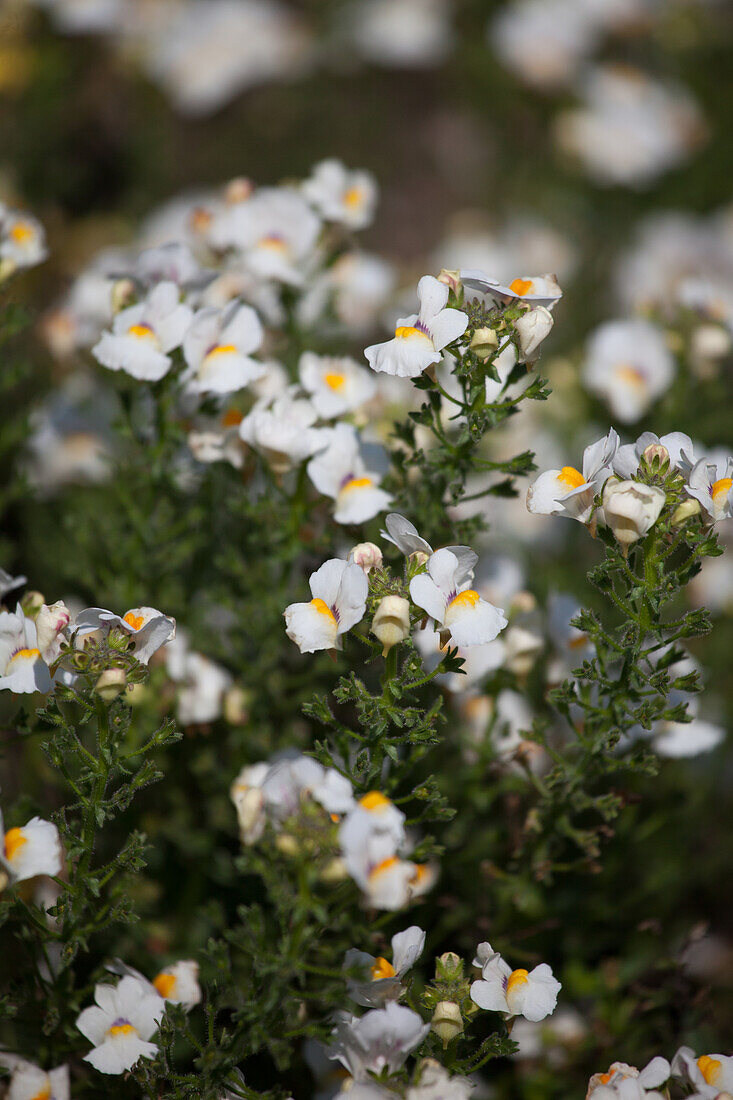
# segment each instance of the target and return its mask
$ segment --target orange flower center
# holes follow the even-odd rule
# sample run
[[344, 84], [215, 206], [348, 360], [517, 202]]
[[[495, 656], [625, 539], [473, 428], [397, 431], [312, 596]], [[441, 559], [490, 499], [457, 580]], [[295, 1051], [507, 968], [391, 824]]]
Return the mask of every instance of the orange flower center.
[[533, 288], [533, 281], [531, 280], [519, 278], [515, 278], [509, 285], [509, 289], [515, 294], [521, 297], [531, 292]]
[[137, 615], [132, 611], [128, 611], [124, 616], [123, 621], [129, 625], [132, 629], [136, 631], [140, 630], [144, 623], [144, 615]]
[[154, 978], [152, 983], [155, 988], [162, 998], [169, 998], [176, 984], [176, 977], [172, 974], [165, 972], [161, 972]]
[[329, 618], [336, 624], [336, 618], [331, 608], [320, 598], [314, 598], [310, 602], [317, 612]]
[[27, 838], [25, 837], [21, 828], [15, 827], [6, 832], [4, 840], [5, 856], [8, 861], [12, 862], [21, 848], [27, 843]]
[[371, 812], [381, 810], [391, 805], [390, 800], [379, 791], [374, 790], [369, 792], [360, 799], [359, 803], [362, 807]]
[[373, 981], [382, 980], [387, 978], [394, 977], [396, 973], [392, 965], [383, 957], [377, 957], [370, 969], [371, 977]]
[[579, 487], [585, 483], [585, 477], [576, 469], [570, 466], [566, 466], [561, 469], [557, 479], [570, 489], [574, 489]]
[[323, 379], [326, 385], [333, 391], [340, 391], [344, 386], [346, 379], [345, 375], [343, 373], [335, 372], [329, 372], [325, 374]]

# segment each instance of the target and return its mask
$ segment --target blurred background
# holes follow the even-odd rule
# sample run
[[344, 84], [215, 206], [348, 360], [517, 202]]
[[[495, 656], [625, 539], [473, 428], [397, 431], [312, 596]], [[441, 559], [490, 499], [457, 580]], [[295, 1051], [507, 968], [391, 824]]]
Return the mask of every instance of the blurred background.
[[[157, 236], [149, 216], [174, 199], [184, 206], [241, 176], [263, 185], [307, 176], [315, 163], [329, 156], [373, 173], [380, 188], [379, 212], [363, 236], [364, 247], [386, 259], [409, 305], [417, 275], [442, 268], [475, 267], [507, 282], [518, 275], [555, 272], [565, 292], [541, 365], [555, 393], [546, 406], [522, 419], [505, 445], [508, 454], [528, 445], [538, 452], [538, 468], [579, 462], [582, 447], [614, 424], [628, 442], [644, 431], [687, 431], [702, 449], [733, 449], [730, 391], [733, 318], [733, 4], [724, 0], [151, 0], [4, 0], [0, 9], [0, 202], [32, 212], [45, 226], [49, 258], [11, 283], [10, 298], [23, 301], [33, 325], [22, 341], [22, 370], [4, 430], [4, 453], [24, 448], [25, 417], [35, 424], [35, 478], [51, 486], [60, 459], [44, 452], [43, 426], [31, 414], [46, 394], [73, 379], [92, 339], [67, 341], [57, 318], [83, 314], [79, 273], [104, 250]], [[732, 755], [719, 745], [712, 753], [668, 762], [651, 792], [642, 833], [636, 806], [629, 810], [585, 910], [598, 950], [581, 949], [582, 923], [567, 931], [563, 954], [580, 960], [566, 979], [573, 994], [597, 999], [596, 1038], [633, 1035], [640, 1012], [650, 1011], [639, 1047], [652, 1049], [677, 1027], [702, 1048], [733, 1025], [733, 878], [730, 874]], [[582, 574], [595, 555], [579, 525], [527, 516], [522, 502], [491, 504], [491, 543], [519, 564], [540, 599], [558, 591], [589, 599]], [[728, 732], [732, 716], [733, 572], [730, 555], [707, 564], [693, 596], [713, 609], [716, 630], [695, 649], [708, 685], [702, 712]], [[597, 382], [598, 325], [641, 318], [660, 334], [672, 364], [661, 385], [651, 376], [631, 403]], [[70, 579], [11, 488], [8, 465], [0, 476], [6, 515], [0, 546], [4, 567], [33, 575], [34, 586], [60, 594]], [[664, 1016], [656, 1018], [655, 964], [672, 956], [683, 963], [678, 1020], [666, 989]], [[557, 913], [575, 913], [585, 888], [576, 881], [557, 894]], [[617, 956], [619, 927], [633, 928], [633, 966]], [[526, 1097], [556, 1095], [541, 1072], [523, 1085]], [[377, 335], [384, 330], [378, 308], [371, 322]]]

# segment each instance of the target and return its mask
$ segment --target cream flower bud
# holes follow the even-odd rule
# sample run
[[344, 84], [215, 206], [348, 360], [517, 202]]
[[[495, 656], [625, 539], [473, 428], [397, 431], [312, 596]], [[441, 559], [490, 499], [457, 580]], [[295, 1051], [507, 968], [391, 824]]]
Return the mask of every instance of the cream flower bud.
[[464, 1027], [461, 1011], [457, 1003], [450, 1001], [441, 1001], [436, 1006], [431, 1023], [431, 1027], [441, 1040], [444, 1048], [463, 1031]]
[[41, 609], [45, 604], [45, 599], [42, 593], [32, 590], [25, 593], [21, 601], [21, 607], [27, 618], [35, 619]]
[[701, 508], [699, 501], [691, 498], [685, 501], [678, 506], [671, 518], [671, 525], [678, 526], [685, 522], [690, 518], [700, 514]]
[[289, 857], [292, 857], [298, 854], [300, 850], [300, 845], [297, 839], [290, 834], [282, 833], [275, 838], [275, 846], [281, 853]]
[[240, 790], [233, 796], [236, 809], [241, 841], [245, 845], [252, 845], [261, 837], [265, 823], [264, 796], [260, 787], [249, 787], [244, 790]]
[[240, 687], [232, 687], [225, 693], [223, 701], [223, 713], [226, 721], [232, 725], [245, 725], [249, 718], [249, 706], [250, 698], [249, 693]]
[[537, 357], [537, 352], [540, 345], [549, 334], [554, 324], [553, 317], [549, 310], [543, 306], [537, 306], [526, 312], [515, 322], [514, 327], [519, 340], [520, 356], [525, 362], [530, 362]]
[[112, 311], [115, 316], [133, 303], [136, 293], [135, 285], [131, 278], [126, 277], [117, 280], [112, 286], [111, 295], [111, 299]]
[[397, 596], [386, 596], [381, 600], [373, 619], [371, 631], [383, 645], [383, 657], [395, 645], [405, 640], [409, 634], [410, 626], [410, 606], [407, 599]]
[[436, 958], [436, 971], [435, 969], [436, 980], [443, 981], [449, 981], [460, 979], [463, 974], [463, 960], [454, 952], [447, 952]]
[[350, 552], [349, 560], [357, 564], [368, 574], [372, 568], [380, 568], [383, 561], [383, 555], [381, 549], [377, 545], [370, 542], [357, 544]]
[[731, 336], [727, 329], [721, 325], [709, 323], [700, 326], [693, 332], [691, 340], [691, 350], [694, 357], [698, 359], [709, 360], [719, 359], [728, 354], [731, 348]]
[[251, 180], [245, 177], [236, 177], [227, 184], [225, 191], [225, 201], [229, 204], [237, 204], [245, 201], [250, 198], [254, 190], [254, 186]]
[[462, 286], [459, 270], [442, 269], [437, 277], [438, 281], [447, 285], [457, 296]]
[[127, 683], [127, 678], [124, 670], [120, 669], [110, 668], [101, 673], [94, 687], [95, 692], [106, 702], [110, 702], [125, 690]]
[[498, 336], [494, 329], [487, 327], [476, 329], [470, 341], [470, 348], [480, 360], [487, 360], [498, 348]]
[[324, 867], [319, 877], [321, 882], [328, 885], [334, 885], [347, 879], [348, 873], [345, 863], [341, 858], [335, 857]]
[[642, 458], [654, 473], [664, 473], [669, 467], [670, 457], [669, 452], [665, 446], [660, 443], [655, 443], [646, 447], [642, 454]]
[[666, 500], [665, 493], [659, 488], [628, 480], [622, 481], [609, 481], [606, 485], [603, 496], [603, 508], [605, 521], [622, 547], [626, 550], [630, 545], [646, 535], [658, 519]]
[[69, 624], [71, 616], [69, 611], [63, 601], [58, 601], [52, 605], [43, 605], [37, 613], [36, 620], [38, 647], [44, 656], [48, 655], [59, 635]]

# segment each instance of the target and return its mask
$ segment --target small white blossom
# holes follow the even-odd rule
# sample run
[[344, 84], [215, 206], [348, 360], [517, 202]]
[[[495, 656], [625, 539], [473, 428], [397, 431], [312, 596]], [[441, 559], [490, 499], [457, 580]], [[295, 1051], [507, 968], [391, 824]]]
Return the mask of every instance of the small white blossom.
[[641, 318], [628, 320], [610, 321], [599, 326], [589, 340], [582, 377], [587, 388], [607, 402], [613, 416], [625, 423], [634, 423], [650, 408], [654, 401], [667, 391], [673, 380], [675, 372], [674, 360], [665, 342], [663, 334], [657, 326]]
[[60, 874], [62, 867], [62, 850], [58, 831], [55, 825], [37, 817], [33, 818], [21, 827], [14, 827], [4, 832], [2, 813], [0, 811], [0, 866], [8, 876], [11, 882], [19, 882], [41, 875], [54, 876]]
[[543, 472], [529, 487], [527, 493], [527, 509], [533, 513], [565, 516], [586, 524], [591, 515], [594, 498], [612, 472], [612, 464], [618, 448], [619, 439], [617, 434], [612, 428], [607, 435], [585, 448], [583, 456], [582, 472], [570, 466]]
[[165, 1002], [159, 994], [132, 976], [124, 976], [117, 985], [97, 984], [95, 988], [95, 1005], [83, 1010], [77, 1020], [77, 1027], [94, 1047], [84, 1058], [101, 1073], [120, 1074], [132, 1068], [142, 1058], [153, 1058], [158, 1052], [157, 1046], [149, 1041], [157, 1029], [165, 1009]]
[[389, 1002], [383, 1009], [373, 1009], [358, 1018], [343, 1013], [332, 1035], [333, 1040], [328, 1057], [340, 1062], [357, 1081], [367, 1081], [369, 1072], [379, 1074], [384, 1070], [391, 1074], [399, 1071], [408, 1056], [426, 1037], [430, 1028], [417, 1013], [394, 1002]]
[[361, 524], [387, 509], [392, 502], [392, 497], [380, 488], [380, 478], [378, 474], [368, 470], [361, 453], [357, 432], [353, 426], [341, 423], [330, 429], [324, 429], [322, 438], [327, 441], [327, 447], [308, 462], [308, 474], [317, 490], [335, 501], [334, 520], [341, 524]]
[[266, 374], [266, 367], [250, 355], [262, 345], [263, 329], [256, 312], [249, 306], [234, 301], [222, 310], [211, 307], [202, 309], [195, 314], [183, 340], [183, 349], [188, 368], [182, 377], [188, 392], [199, 394], [227, 394], [239, 390]]
[[449, 292], [448, 286], [431, 276], [423, 276], [418, 285], [419, 313], [398, 320], [394, 338], [387, 342], [365, 348], [365, 356], [373, 370], [401, 377], [418, 377], [428, 366], [441, 362], [443, 349], [460, 338], [465, 331], [468, 323], [467, 315], [456, 309], [446, 308]]
[[425, 942], [425, 931], [414, 925], [391, 937], [392, 963], [382, 956], [376, 957], [356, 949], [347, 950], [344, 960], [344, 968], [349, 971], [357, 971], [364, 975], [360, 978], [348, 977], [348, 994], [358, 1004], [368, 1007], [382, 1007], [388, 1000], [398, 1000], [404, 988], [401, 979], [423, 953]]
[[606, 484], [603, 494], [603, 516], [605, 523], [609, 526], [617, 540], [623, 547], [627, 547], [647, 534], [657, 521], [666, 501], [666, 495], [660, 488], [633, 481], [619, 481], [612, 477]]
[[325, 220], [342, 224], [352, 229], [361, 229], [370, 224], [373, 218], [377, 197], [377, 185], [370, 172], [356, 170], [350, 171], [337, 159], [329, 158], [314, 166], [311, 177], [302, 184], [303, 194]]
[[297, 603], [289, 605], [284, 612], [287, 636], [297, 644], [302, 654], [338, 647], [341, 636], [363, 619], [368, 592], [368, 579], [360, 566], [338, 559], [330, 559], [311, 575], [309, 582], [313, 599], [308, 603]]
[[153, 654], [175, 636], [176, 620], [151, 607], [143, 606], [130, 609], [122, 616], [102, 608], [95, 607], [86, 609], [77, 616], [74, 626], [76, 645], [84, 644], [93, 637], [101, 637], [112, 629], [117, 629], [130, 636], [132, 650], [137, 660], [144, 664], [148, 663]]
[[488, 943], [480, 944], [473, 964], [482, 967], [482, 978], [472, 983], [470, 993], [472, 1000], [481, 1008], [504, 1013], [507, 1017], [522, 1016], [531, 1021], [540, 1021], [554, 1011], [561, 985], [554, 977], [550, 966], [543, 963], [532, 970], [520, 969], [513, 970], [498, 953], [493, 951]]
[[347, 357], [320, 356], [312, 352], [305, 352], [301, 357], [299, 365], [300, 380], [319, 416], [324, 419], [332, 419], [358, 409], [374, 396], [376, 387], [373, 377], [353, 360]]
[[503, 611], [481, 597], [478, 592], [468, 587], [470, 581], [466, 578], [462, 565], [452, 550], [442, 549], [431, 555], [427, 563], [427, 571], [416, 576], [410, 581], [410, 594], [414, 602], [431, 616], [437, 625], [448, 631], [455, 644], [459, 646], [483, 645], [494, 640], [507, 623]]
[[114, 319], [111, 332], [105, 332], [91, 351], [102, 366], [115, 371], [122, 370], [138, 380], [157, 381], [163, 378], [172, 366], [171, 352], [180, 346], [193, 315], [190, 307], [180, 301], [180, 289], [174, 282], [162, 282], [155, 286], [142, 301], [121, 311]]

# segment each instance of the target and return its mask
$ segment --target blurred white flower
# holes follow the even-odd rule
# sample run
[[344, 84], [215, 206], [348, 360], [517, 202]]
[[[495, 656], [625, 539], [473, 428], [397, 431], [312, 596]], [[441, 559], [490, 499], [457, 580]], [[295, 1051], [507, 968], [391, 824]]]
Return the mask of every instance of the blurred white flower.
[[338, 159], [330, 158], [315, 164], [310, 178], [302, 184], [303, 194], [325, 220], [342, 224], [352, 229], [362, 229], [372, 222], [377, 199], [377, 184], [371, 173], [361, 170], [348, 170]]
[[667, 392], [675, 376], [675, 362], [665, 342], [663, 331], [651, 322], [637, 318], [605, 322], [594, 331], [588, 342], [582, 376], [585, 386], [608, 403], [612, 415], [624, 423], [632, 423], [640, 419], [656, 400]]
[[167, 374], [172, 364], [171, 352], [180, 346], [193, 316], [190, 307], [180, 301], [180, 289], [174, 282], [163, 282], [156, 285], [142, 301], [121, 311], [114, 319], [111, 332], [105, 332], [92, 350], [95, 357], [102, 366], [114, 371], [122, 370], [139, 380], [158, 381]]
[[350, 525], [364, 523], [389, 507], [393, 498], [380, 487], [380, 475], [368, 469], [361, 452], [358, 434], [353, 426], [341, 423], [330, 429], [323, 429], [327, 446], [308, 462], [308, 475], [317, 490], [335, 501], [334, 519], [337, 523]]

